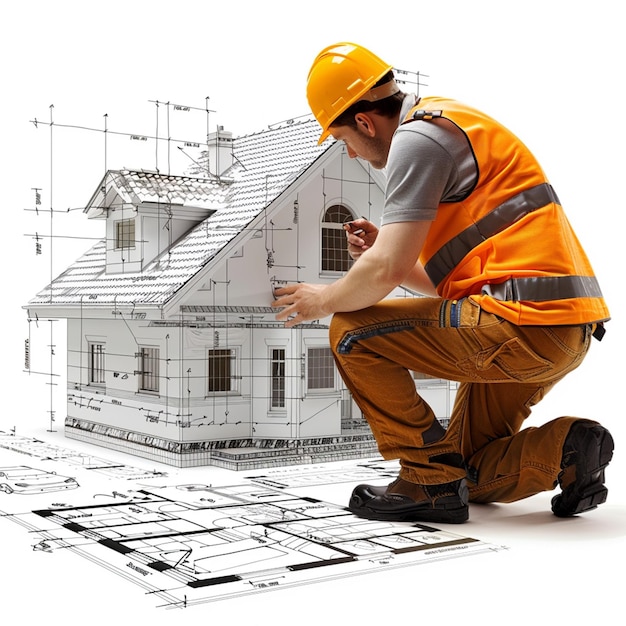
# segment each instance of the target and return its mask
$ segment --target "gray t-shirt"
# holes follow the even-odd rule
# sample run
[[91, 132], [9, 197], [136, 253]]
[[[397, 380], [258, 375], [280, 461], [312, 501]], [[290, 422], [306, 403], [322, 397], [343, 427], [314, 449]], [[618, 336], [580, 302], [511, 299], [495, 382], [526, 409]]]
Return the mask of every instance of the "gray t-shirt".
[[[442, 117], [427, 121], [415, 121], [399, 126], [392, 140], [386, 168], [386, 197], [381, 224], [411, 221], [434, 221], [439, 203], [457, 201], [465, 197], [474, 187], [478, 174], [477, 167], [471, 147], [464, 133], [452, 122]], [[406, 95], [399, 119], [404, 120], [407, 113], [417, 103], [414, 95]]]

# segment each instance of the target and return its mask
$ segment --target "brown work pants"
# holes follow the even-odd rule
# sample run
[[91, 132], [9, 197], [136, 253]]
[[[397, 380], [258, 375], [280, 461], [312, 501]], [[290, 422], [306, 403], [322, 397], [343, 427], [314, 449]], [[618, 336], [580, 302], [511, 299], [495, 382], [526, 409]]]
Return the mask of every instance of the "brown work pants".
[[[592, 326], [517, 326], [483, 310], [468, 297], [458, 302], [437, 298], [389, 299], [361, 311], [334, 314], [330, 330], [330, 342], [340, 374], [369, 423], [383, 458], [400, 460], [400, 476], [408, 481], [421, 484], [440, 484], [468, 476], [471, 500], [477, 502], [514, 501], [555, 487], [560, 470], [563, 442], [576, 417], [559, 417], [539, 427], [521, 428], [531, 409], [557, 382], [581, 363], [589, 347]], [[441, 427], [429, 405], [418, 395], [412, 371], [460, 383], [448, 429]]]

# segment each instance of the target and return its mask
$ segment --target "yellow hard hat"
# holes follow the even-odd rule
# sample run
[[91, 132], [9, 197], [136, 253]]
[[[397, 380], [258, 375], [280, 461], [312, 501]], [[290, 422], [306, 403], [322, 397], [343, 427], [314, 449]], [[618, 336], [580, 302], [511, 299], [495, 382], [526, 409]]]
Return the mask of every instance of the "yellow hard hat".
[[330, 134], [329, 127], [336, 118], [356, 102], [363, 99], [373, 101], [381, 99], [399, 91], [394, 80], [388, 85], [384, 85], [372, 91], [372, 87], [393, 68], [367, 49], [354, 43], [342, 42], [327, 47], [318, 54], [309, 72], [307, 80], [307, 99], [312, 112], [323, 130], [319, 143], [323, 142]]

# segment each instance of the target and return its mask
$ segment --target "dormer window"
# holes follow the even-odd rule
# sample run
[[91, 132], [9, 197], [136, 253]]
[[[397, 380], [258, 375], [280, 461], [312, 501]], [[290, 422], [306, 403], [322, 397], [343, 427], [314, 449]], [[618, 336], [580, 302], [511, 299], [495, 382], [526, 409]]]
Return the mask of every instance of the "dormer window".
[[135, 247], [135, 218], [120, 220], [115, 222], [115, 249], [130, 249]]

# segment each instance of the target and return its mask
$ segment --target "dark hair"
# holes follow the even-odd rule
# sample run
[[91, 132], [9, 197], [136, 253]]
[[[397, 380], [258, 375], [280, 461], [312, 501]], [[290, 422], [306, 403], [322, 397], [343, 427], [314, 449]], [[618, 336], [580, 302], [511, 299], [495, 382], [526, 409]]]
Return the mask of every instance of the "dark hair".
[[[347, 126], [356, 127], [355, 115], [359, 113], [374, 112], [379, 114], [385, 117], [392, 118], [399, 115], [404, 98], [406, 94], [399, 90], [397, 93], [377, 101], [360, 100], [353, 104], [330, 123], [330, 128], [337, 126]], [[393, 80], [394, 76], [390, 69], [373, 87], [377, 87]]]

